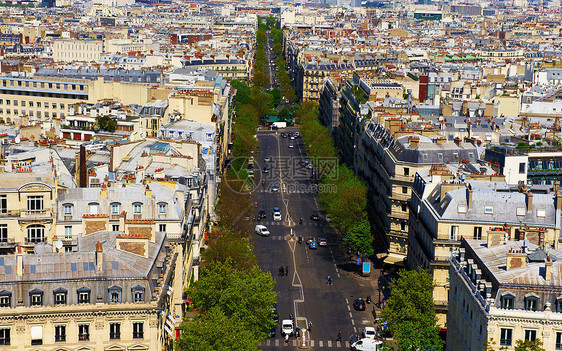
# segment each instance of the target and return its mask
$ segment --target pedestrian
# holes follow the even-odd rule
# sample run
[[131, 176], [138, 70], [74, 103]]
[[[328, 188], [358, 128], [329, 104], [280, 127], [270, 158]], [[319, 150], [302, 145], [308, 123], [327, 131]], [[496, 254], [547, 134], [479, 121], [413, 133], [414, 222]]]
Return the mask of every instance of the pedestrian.
[[284, 271], [285, 276], [288, 276], [288, 266], [285, 266]]
[[327, 278], [327, 283], [328, 285], [332, 285], [332, 278], [329, 274]]
[[338, 332], [338, 336], [337, 341], [341, 342], [342, 340], [342, 333], [340, 329]]
[[300, 329], [301, 331], [300, 327], [297, 326], [296, 328], [296, 332], [295, 336], [298, 337], [300, 336]]
[[313, 322], [309, 321], [308, 326], [308, 331], [311, 332], [312, 327], [312, 323]]
[[355, 343], [354, 342], [354, 336], [352, 333], [349, 338], [350, 345], [351, 344]]

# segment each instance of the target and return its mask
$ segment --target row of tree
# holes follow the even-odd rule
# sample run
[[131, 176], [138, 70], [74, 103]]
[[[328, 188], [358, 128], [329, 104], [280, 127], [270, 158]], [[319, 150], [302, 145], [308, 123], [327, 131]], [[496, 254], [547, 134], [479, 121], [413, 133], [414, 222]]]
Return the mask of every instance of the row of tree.
[[320, 191], [319, 195], [333, 224], [343, 236], [344, 240], [350, 249], [366, 256], [374, 255], [373, 240], [369, 223], [366, 213], [367, 198], [365, 185], [360, 181], [351, 169], [339, 162], [336, 149], [329, 129], [321, 124], [318, 119], [318, 106], [315, 102], [304, 101], [296, 111], [296, 115], [301, 127], [302, 136], [307, 154], [312, 158], [318, 176], [321, 181]]

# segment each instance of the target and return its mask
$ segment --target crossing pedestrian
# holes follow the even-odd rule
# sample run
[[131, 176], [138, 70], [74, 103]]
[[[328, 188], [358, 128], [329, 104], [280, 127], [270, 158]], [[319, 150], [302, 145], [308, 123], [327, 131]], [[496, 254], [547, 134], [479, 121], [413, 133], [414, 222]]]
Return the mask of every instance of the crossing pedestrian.
[[354, 336], [352, 333], [349, 338], [350, 345], [351, 344], [355, 343], [354, 342]]
[[288, 276], [288, 266], [285, 266], [284, 271], [285, 276]]
[[328, 285], [332, 285], [332, 278], [329, 274], [327, 278], [327, 283]]
[[311, 332], [312, 327], [312, 323], [310, 320], [308, 323], [308, 331]]
[[338, 334], [337, 341], [341, 342], [342, 340], [342, 333], [340, 329], [338, 332]]

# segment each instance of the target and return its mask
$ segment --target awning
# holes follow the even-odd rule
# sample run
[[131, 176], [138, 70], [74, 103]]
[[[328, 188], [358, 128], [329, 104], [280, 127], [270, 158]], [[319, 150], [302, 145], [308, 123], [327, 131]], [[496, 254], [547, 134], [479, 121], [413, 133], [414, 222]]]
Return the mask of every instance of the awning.
[[404, 260], [405, 256], [404, 256], [391, 253], [384, 259], [383, 263], [385, 263], [394, 265], [398, 265], [403, 266], [404, 264]]

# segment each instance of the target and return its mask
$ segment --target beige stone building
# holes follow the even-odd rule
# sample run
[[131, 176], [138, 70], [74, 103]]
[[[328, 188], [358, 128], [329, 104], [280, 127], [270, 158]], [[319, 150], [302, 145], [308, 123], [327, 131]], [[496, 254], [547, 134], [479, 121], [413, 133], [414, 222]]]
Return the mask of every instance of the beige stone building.
[[517, 340], [542, 340], [544, 350], [562, 350], [562, 285], [560, 279], [560, 262], [558, 258], [562, 256], [562, 250], [551, 248], [549, 244], [537, 245], [526, 240], [522, 241], [503, 240], [503, 233], [498, 233], [498, 237], [489, 236], [487, 240], [462, 239], [459, 249], [455, 251], [451, 258], [450, 271], [450, 291], [447, 338], [447, 350], [481, 351], [485, 342], [495, 343], [494, 349], [514, 350]]
[[66, 62], [79, 61], [98, 61], [101, 55], [104, 51], [104, 43], [100, 40], [90, 40], [68, 39], [64, 39], [62, 40], [56, 40], [53, 45], [53, 59], [55, 62], [60, 61]]
[[533, 192], [520, 192], [517, 186], [510, 186], [505, 183], [503, 176], [465, 175], [461, 178], [454, 176], [451, 172], [443, 171], [434, 167], [431, 171], [419, 171], [416, 175], [412, 191], [408, 253], [407, 262], [409, 268], [421, 267], [430, 271], [433, 275], [436, 286], [433, 294], [441, 325], [445, 325], [445, 319], [449, 302], [449, 256], [460, 244], [461, 239], [504, 240], [525, 240], [536, 245], [548, 245], [557, 249], [559, 243], [560, 229], [557, 218], [562, 202], [562, 197], [555, 198], [554, 194], [538, 189]]

